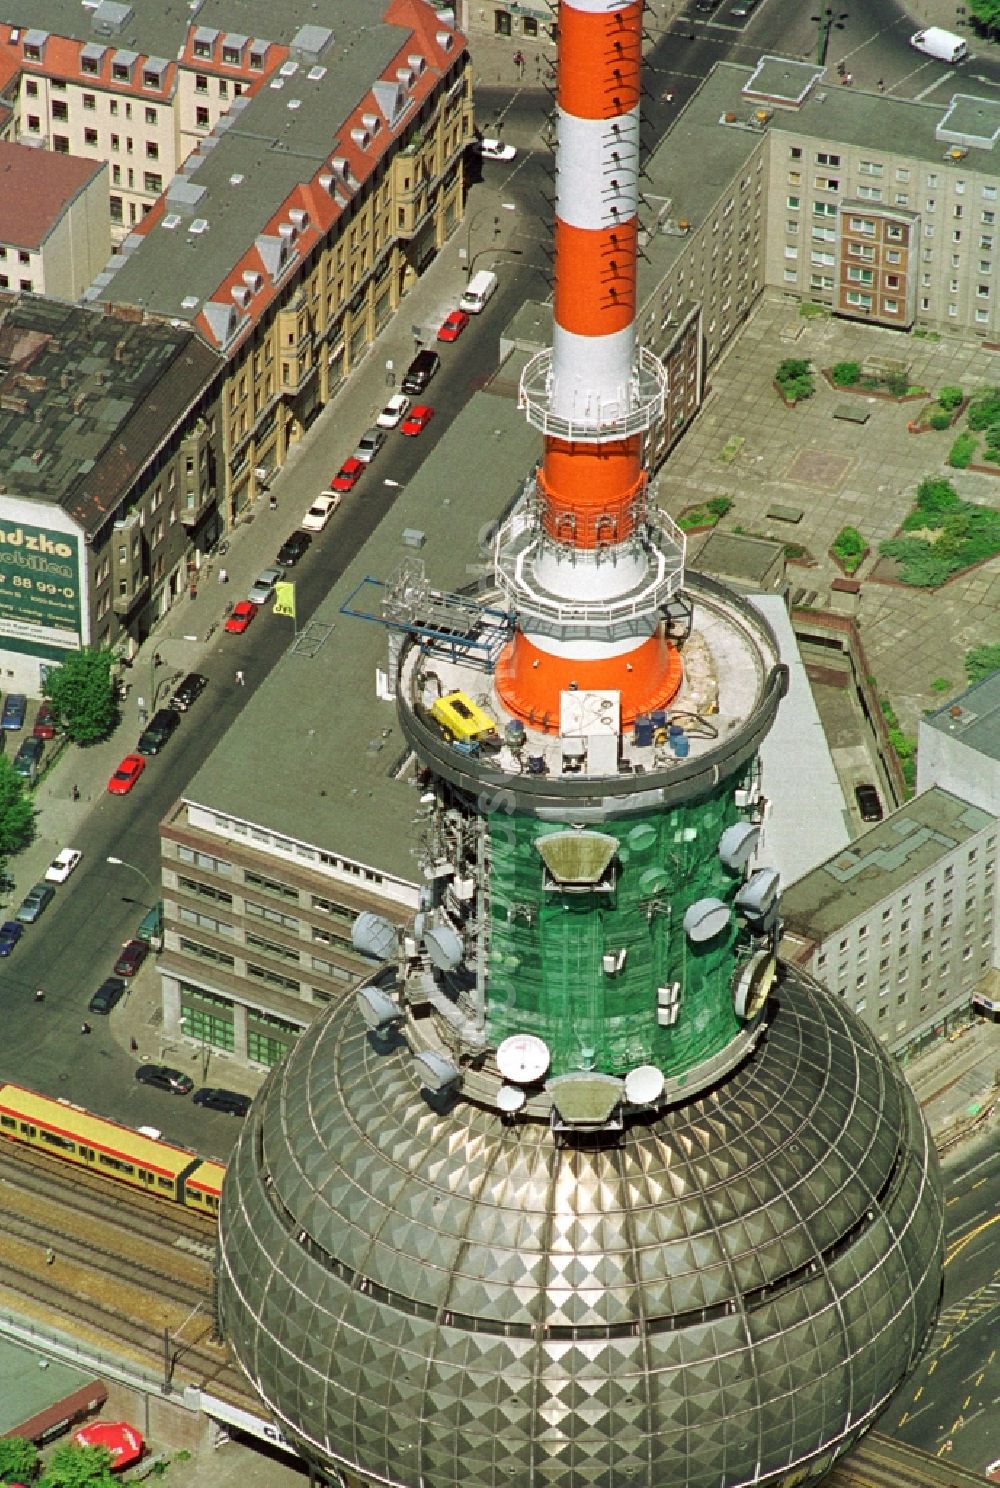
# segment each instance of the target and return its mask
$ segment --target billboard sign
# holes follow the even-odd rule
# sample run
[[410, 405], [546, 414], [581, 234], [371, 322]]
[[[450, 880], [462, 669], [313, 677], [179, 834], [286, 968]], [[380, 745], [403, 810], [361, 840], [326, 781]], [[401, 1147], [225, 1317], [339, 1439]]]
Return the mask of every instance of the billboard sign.
[[0, 516], [0, 648], [59, 659], [64, 651], [79, 649], [81, 642], [81, 585], [79, 539], [72, 533], [41, 527]]

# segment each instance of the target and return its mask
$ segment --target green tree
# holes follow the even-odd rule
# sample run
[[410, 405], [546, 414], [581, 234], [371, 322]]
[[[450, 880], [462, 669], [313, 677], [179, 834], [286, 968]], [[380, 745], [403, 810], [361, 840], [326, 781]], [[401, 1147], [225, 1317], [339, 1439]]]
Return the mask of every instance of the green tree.
[[26, 1483], [31, 1481], [37, 1470], [39, 1454], [33, 1442], [21, 1437], [0, 1437], [0, 1482], [5, 1483], [17, 1482]]
[[33, 840], [35, 828], [35, 809], [27, 793], [22, 778], [15, 774], [11, 764], [6, 758], [0, 756], [0, 859], [6, 860], [10, 855], [23, 849]]
[[843, 361], [835, 364], [831, 370], [831, 378], [837, 386], [853, 386], [861, 380], [861, 368], [859, 363], [855, 361]]
[[1000, 642], [978, 646], [967, 651], [965, 657], [966, 674], [970, 685], [977, 683], [994, 672], [1000, 670]]
[[86, 647], [69, 655], [63, 664], [49, 672], [43, 685], [44, 695], [50, 700], [62, 726], [75, 743], [88, 744], [107, 737], [117, 720], [117, 711], [111, 674], [113, 657], [110, 650]]
[[948, 411], [952, 411], [959, 406], [963, 398], [963, 392], [960, 386], [948, 385], [940, 389], [937, 400], [941, 408]]
[[48, 1464], [39, 1481], [39, 1488], [114, 1488], [114, 1480], [110, 1472], [111, 1454], [105, 1447], [93, 1447], [64, 1444], [54, 1450]]
[[968, 0], [968, 10], [973, 19], [975, 25], [987, 35], [994, 35], [1000, 33], [1000, 0]]

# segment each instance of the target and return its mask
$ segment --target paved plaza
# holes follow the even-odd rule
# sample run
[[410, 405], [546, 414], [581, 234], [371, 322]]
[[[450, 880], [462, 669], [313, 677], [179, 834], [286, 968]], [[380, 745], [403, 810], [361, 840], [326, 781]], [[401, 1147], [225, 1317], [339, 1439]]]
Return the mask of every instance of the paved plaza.
[[[787, 572], [792, 595], [801, 590], [818, 609], [827, 606], [831, 582], [842, 574], [827, 550], [843, 525], [855, 526], [873, 549], [854, 577], [861, 581], [859, 625], [880, 693], [890, 696], [906, 732], [914, 733], [922, 710], [946, 701], [948, 694], [931, 690], [934, 679], [947, 678], [956, 694], [965, 686], [964, 652], [973, 645], [1000, 641], [1000, 558], [989, 561], [932, 592], [872, 580], [879, 542], [894, 535], [913, 503], [916, 486], [927, 475], [946, 475], [964, 500], [1000, 507], [1000, 476], [952, 469], [945, 464], [956, 430], [910, 435], [906, 423], [923, 404], [862, 397], [832, 388], [818, 372], [840, 361], [889, 357], [907, 362], [911, 382], [934, 392], [946, 385], [959, 385], [966, 393], [1000, 382], [1000, 362], [993, 350], [960, 340], [919, 338], [822, 316], [801, 317], [798, 306], [773, 295], [762, 300], [733, 347], [711, 373], [705, 407], [659, 473], [660, 500], [673, 514], [710, 496], [730, 496], [734, 505], [720, 525], [804, 546], [812, 560], [808, 568], [792, 563]], [[773, 389], [772, 374], [782, 358], [810, 359], [816, 372], [816, 395], [790, 410]], [[834, 419], [834, 408], [846, 401], [857, 402], [871, 411], [864, 425]], [[774, 517], [776, 507], [802, 511], [797, 523]], [[744, 442], [729, 462], [721, 454], [733, 438]]]

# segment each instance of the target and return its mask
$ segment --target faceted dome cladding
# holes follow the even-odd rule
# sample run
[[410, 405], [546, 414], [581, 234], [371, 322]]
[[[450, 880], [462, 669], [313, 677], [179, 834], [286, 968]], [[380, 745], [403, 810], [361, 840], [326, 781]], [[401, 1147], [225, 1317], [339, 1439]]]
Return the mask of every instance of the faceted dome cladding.
[[300, 1040], [253, 1113], [228, 1170], [221, 1213], [220, 1310], [234, 1353], [283, 1428], [308, 1456], [368, 1481], [427, 1488], [496, 1488], [500, 1484], [617, 1488], [629, 1480], [654, 1488], [704, 1488], [774, 1481], [794, 1467], [816, 1480], [866, 1426], [912, 1365], [935, 1315], [940, 1293], [943, 1211], [937, 1162], [910, 1090], [866, 1028], [811, 980], [786, 968], [772, 1000], [769, 1028], [757, 1051], [716, 1090], [654, 1118], [626, 1120], [624, 1132], [561, 1146], [545, 1123], [513, 1123], [462, 1098], [435, 1110], [421, 1091], [404, 1042], [370, 1037], [351, 1003], [335, 1009]]

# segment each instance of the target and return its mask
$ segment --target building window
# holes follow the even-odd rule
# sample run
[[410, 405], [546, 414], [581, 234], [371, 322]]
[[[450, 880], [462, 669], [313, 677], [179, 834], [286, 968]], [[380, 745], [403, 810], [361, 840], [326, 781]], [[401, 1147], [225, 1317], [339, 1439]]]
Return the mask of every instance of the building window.
[[786, 205], [788, 209], [793, 210], [799, 208], [800, 204], [800, 198], [796, 195], [788, 195], [786, 199]]
[[27, 129], [29, 133], [40, 133], [40, 117], [28, 114], [26, 122], [27, 124]]
[[155, 126], [157, 122], [157, 112], [156, 108], [150, 107], [146, 107], [144, 113], [145, 121], [146, 125]]
[[875, 231], [875, 225], [874, 220], [860, 217], [851, 217], [849, 220], [849, 227], [852, 232], [868, 235], [873, 235]]
[[880, 188], [874, 186], [864, 185], [859, 185], [857, 193], [859, 198], [869, 200], [878, 201], [882, 201], [882, 192]]
[[816, 157], [816, 164], [834, 167], [840, 167], [840, 156], [836, 154], [830, 154], [823, 152], [819, 152]]
[[162, 190], [162, 175], [155, 173], [145, 172], [143, 178], [143, 187], [145, 192], [154, 195], [159, 195]]
[[96, 147], [98, 143], [98, 133], [96, 129], [90, 128], [84, 128], [84, 144], [91, 147]]
[[888, 224], [886, 230], [886, 236], [889, 241], [904, 241], [904, 231], [901, 226], [893, 224]]
[[147, 141], [145, 147], [146, 158], [157, 161], [159, 157], [158, 144], [152, 141]]
[[209, 108], [202, 106], [196, 106], [196, 127], [201, 128], [209, 128], [210, 124], [210, 119]]
[[196, 39], [193, 44], [193, 56], [201, 58], [211, 58], [212, 54], [211, 44], [207, 41], [202, 39]]
[[208, 79], [206, 75], [196, 74], [195, 81], [195, 89], [196, 93], [208, 94]]
[[121, 197], [116, 195], [111, 195], [109, 199], [110, 217], [112, 222], [119, 223], [123, 223], [123, 202]]
[[68, 137], [59, 135], [54, 135], [52, 139], [52, 147], [54, 152], [69, 154], [70, 141]]
[[871, 311], [872, 300], [870, 295], [863, 294], [858, 291], [848, 291], [846, 294], [846, 303], [852, 307], [868, 311]]
[[496, 9], [494, 12], [494, 28], [495, 34], [502, 36], [510, 37], [512, 33], [511, 14], [507, 10]]
[[96, 95], [89, 93], [84, 93], [82, 96], [83, 107], [85, 111], [94, 111], [96, 107]]

